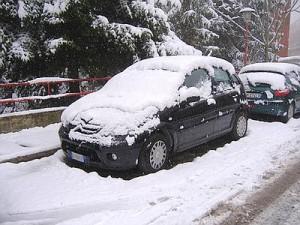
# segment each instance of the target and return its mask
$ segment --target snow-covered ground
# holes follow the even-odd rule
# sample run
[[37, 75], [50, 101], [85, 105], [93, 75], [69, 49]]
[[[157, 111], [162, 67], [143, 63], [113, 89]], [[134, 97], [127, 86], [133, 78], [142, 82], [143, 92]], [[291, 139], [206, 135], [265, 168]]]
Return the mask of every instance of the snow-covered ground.
[[170, 225], [199, 224], [201, 217], [219, 204], [234, 197], [244, 196], [249, 193], [264, 181], [263, 176], [266, 172], [278, 170], [280, 166], [300, 156], [300, 120], [293, 119], [287, 124], [276, 122], [269, 123], [250, 120], [248, 133], [246, 137], [238, 141], [229, 143], [215, 151], [210, 151], [201, 157], [195, 158], [193, 162], [180, 164], [169, 170], [165, 170], [152, 174], [138, 177], [127, 181], [119, 178], [103, 177], [94, 172], [88, 173], [82, 170], [67, 166], [63, 161], [63, 155], [61, 151], [50, 157], [25, 163], [17, 164], [6, 163], [0, 165], [0, 221], [4, 224], [96, 224], [115, 225], [124, 224], [137, 225], [149, 224]]
[[58, 135], [58, 130], [60, 126], [60, 123], [56, 123], [45, 127], [38, 127], [26, 129], [22, 130], [18, 132], [4, 134], [0, 134], [0, 162], [15, 158], [21, 156], [23, 156], [53, 149], [60, 147], [60, 141]]

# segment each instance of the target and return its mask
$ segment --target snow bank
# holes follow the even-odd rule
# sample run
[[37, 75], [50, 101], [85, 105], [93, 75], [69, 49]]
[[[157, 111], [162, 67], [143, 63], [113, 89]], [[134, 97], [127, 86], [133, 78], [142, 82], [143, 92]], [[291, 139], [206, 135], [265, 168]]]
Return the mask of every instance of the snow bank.
[[58, 134], [58, 130], [60, 126], [60, 122], [56, 124], [52, 124], [48, 126], [44, 127], [38, 127], [27, 129], [22, 130], [18, 132], [4, 134], [0, 134], [0, 162], [6, 160], [14, 158], [44, 151], [52, 149], [59, 148], [60, 146], [60, 142]]
[[289, 73], [293, 71], [299, 73], [300, 71], [300, 67], [296, 65], [287, 63], [274, 63], [268, 62], [266, 63], [259, 63], [251, 64], [246, 66], [241, 69], [240, 73], [250, 72], [259, 71], [272, 72], [276, 72], [284, 74]]
[[21, 116], [31, 114], [36, 114], [44, 112], [49, 112], [63, 110], [67, 107], [63, 106], [61, 107], [55, 107], [47, 108], [37, 109], [22, 111], [18, 112], [14, 112], [2, 114], [0, 114], [0, 118], [6, 117], [17, 116]]
[[26, 163], [16, 164], [5, 163], [0, 165], [0, 214], [1, 222], [11, 222], [8, 224], [57, 224], [72, 225], [77, 224], [144, 225], [148, 224], [159, 225], [163, 224], [176, 225], [201, 224], [203, 216], [207, 214], [217, 206], [228, 202], [231, 198], [235, 197], [237, 202], [243, 203], [243, 197], [266, 181], [265, 174], [271, 174], [281, 169], [293, 159], [299, 159], [300, 155], [299, 143], [300, 137], [300, 120], [291, 119], [287, 125], [277, 122], [269, 123], [249, 120], [249, 131], [246, 137], [210, 151], [201, 157], [197, 157], [191, 162], [180, 164], [169, 170], [165, 170], [145, 176], [141, 176], [128, 181], [119, 178], [103, 177], [94, 172], [88, 173], [82, 170], [67, 166], [63, 160], [62, 151], [50, 157]]
[[[100, 143], [107, 146], [113, 145], [113, 136], [126, 135], [135, 136], [146, 131], [150, 131], [156, 127], [160, 122], [157, 113], [165, 108], [174, 106], [180, 100], [196, 94], [205, 99], [209, 98], [212, 90], [207, 88], [199, 89], [198, 92], [182, 90], [178, 90], [183, 83], [186, 74], [189, 74], [194, 68], [204, 68], [213, 76], [213, 66], [220, 67], [234, 74], [234, 69], [232, 65], [224, 60], [211, 57], [193, 56], [173, 56], [171, 57], [159, 57], [143, 60], [133, 65], [121, 73], [115, 76], [100, 90], [94, 93], [88, 95], [80, 99], [67, 108], [62, 115], [62, 121], [65, 127], [70, 123], [75, 126], [68, 136], [72, 139], [89, 141]], [[93, 134], [83, 135], [82, 130], [93, 130]]]
[[252, 85], [255, 86], [260, 83], [267, 84], [269, 84], [273, 90], [282, 90], [286, 88], [286, 84], [285, 82], [286, 80], [284, 76], [276, 73], [263, 72], [259, 72], [253, 73], [249, 72], [247, 73], [243, 73], [239, 76], [244, 84], [247, 86], [248, 82]]

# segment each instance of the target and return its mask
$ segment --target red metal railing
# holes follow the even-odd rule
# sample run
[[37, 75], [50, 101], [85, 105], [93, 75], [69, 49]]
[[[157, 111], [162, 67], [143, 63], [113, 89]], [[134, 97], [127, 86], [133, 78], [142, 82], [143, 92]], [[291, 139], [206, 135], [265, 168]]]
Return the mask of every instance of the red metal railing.
[[106, 82], [112, 77], [104, 77], [102, 78], [95, 78], [73, 79], [60, 80], [52, 81], [44, 81], [28, 82], [12, 83], [8, 83], [0, 84], [0, 89], [13, 89], [17, 87], [34, 86], [38, 85], [43, 86], [47, 89], [47, 95], [41, 96], [31, 96], [14, 98], [10, 98], [0, 99], [0, 105], [15, 104], [13, 103], [22, 102], [28, 102], [38, 100], [44, 100], [54, 98], [70, 97], [77, 96], [83, 96], [92, 92], [94, 91], [82, 91], [80, 88], [80, 91], [75, 93], [53, 94], [52, 95], [51, 88], [53, 85], [64, 84], [77, 83], [79, 84], [86, 81], [87, 82]]

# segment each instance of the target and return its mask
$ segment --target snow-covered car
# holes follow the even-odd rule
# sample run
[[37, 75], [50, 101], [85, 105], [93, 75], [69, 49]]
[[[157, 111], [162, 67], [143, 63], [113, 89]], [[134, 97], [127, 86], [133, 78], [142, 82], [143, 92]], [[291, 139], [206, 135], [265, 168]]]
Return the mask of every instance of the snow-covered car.
[[102, 168], [115, 169], [129, 169], [137, 166], [146, 173], [158, 171], [165, 166], [171, 154], [183, 151], [223, 135], [231, 133], [232, 137], [237, 140], [245, 135], [247, 130], [247, 105], [245, 92], [239, 79], [234, 75], [235, 71], [232, 65], [226, 61], [218, 58], [198, 56], [167, 56], [143, 60], [136, 63], [112, 78], [101, 90], [83, 97], [68, 107], [62, 114], [62, 126], [59, 132], [63, 149], [69, 159], [78, 161], [87, 165], [94, 165]]
[[287, 122], [295, 113], [300, 112], [300, 67], [294, 64], [282, 63], [257, 63], [246, 66], [242, 68], [239, 75], [244, 85], [250, 109], [250, 113], [271, 115], [280, 117], [283, 122]]

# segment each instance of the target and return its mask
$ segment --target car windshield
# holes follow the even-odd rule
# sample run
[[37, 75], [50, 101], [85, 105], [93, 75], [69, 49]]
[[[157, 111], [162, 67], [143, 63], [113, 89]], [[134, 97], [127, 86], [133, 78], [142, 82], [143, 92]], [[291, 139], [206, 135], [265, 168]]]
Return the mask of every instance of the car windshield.
[[126, 71], [114, 77], [105, 85], [101, 91], [104, 94], [106, 94], [112, 97], [124, 97], [132, 94], [151, 95], [164, 95], [164, 93], [170, 94], [175, 90], [177, 90], [180, 85], [182, 81], [182, 75], [178, 73], [165, 70], [145, 70], [143, 71]]

